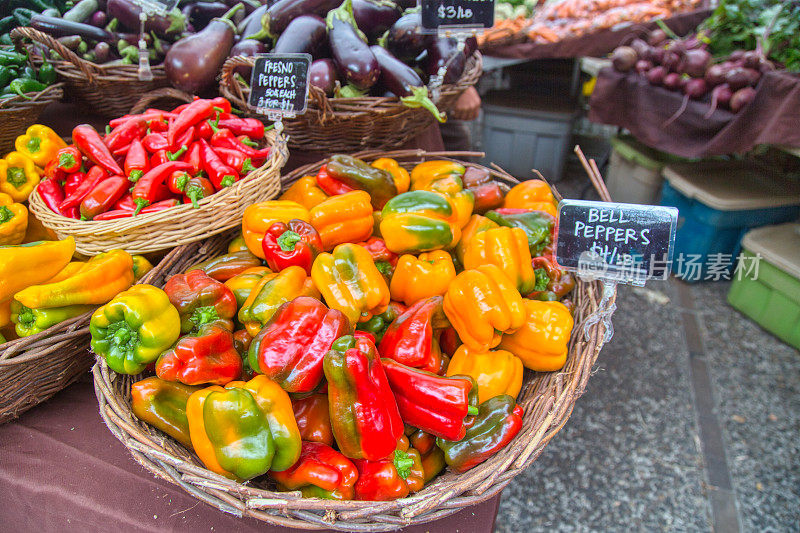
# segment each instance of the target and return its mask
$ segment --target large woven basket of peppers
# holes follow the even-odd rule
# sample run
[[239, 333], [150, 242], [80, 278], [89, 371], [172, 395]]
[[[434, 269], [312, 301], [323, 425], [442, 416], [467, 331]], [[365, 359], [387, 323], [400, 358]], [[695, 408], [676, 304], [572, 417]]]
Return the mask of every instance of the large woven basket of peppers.
[[45, 167], [44, 177], [29, 198], [31, 210], [44, 225], [61, 237], [73, 236], [79, 253], [91, 255], [117, 248], [136, 254], [167, 249], [212, 236], [240, 224], [243, 212], [249, 204], [275, 197], [280, 192], [280, 171], [288, 157], [283, 137], [266, 129], [261, 121], [232, 116], [230, 102], [221, 98], [198, 99], [168, 111], [147, 108], [143, 113], [125, 115], [111, 121], [104, 136], [89, 125], [78, 125], [72, 132], [72, 144], [61, 150]]
[[[290, 173], [280, 200], [256, 203], [245, 212], [241, 235], [229, 243], [228, 253], [173, 277], [150, 303], [124, 295], [93, 315], [91, 324], [95, 387], [104, 423], [144, 467], [223, 511], [293, 528], [383, 531], [435, 520], [492, 497], [535, 460], [566, 421], [586, 385], [604, 340], [604, 325], [586, 320], [599, 307], [599, 284], [577, 281], [554, 265], [551, 254], [556, 199], [543, 179], [519, 183], [507, 173], [452, 159], [453, 153], [372, 152], [333, 157]], [[139, 344], [121, 343], [114, 339], [120, 329], [139, 336]], [[157, 331], [145, 344], [144, 331]]]
[[43, 241], [26, 245], [0, 247], [0, 278], [5, 280], [0, 286], [0, 302], [9, 303], [8, 310], [16, 338], [8, 341], [0, 337], [0, 424], [15, 418], [32, 407], [48, 399], [87, 372], [95, 361], [88, 349], [90, 339], [89, 322], [94, 310], [134, 284], [152, 284], [160, 287], [172, 274], [180, 272], [195, 262], [219, 255], [224, 250], [227, 238], [218, 238], [174, 248], [154, 266], [144, 256], [132, 256], [119, 250], [96, 256], [86, 261], [72, 260], [76, 242], [71, 238], [55, 241]]

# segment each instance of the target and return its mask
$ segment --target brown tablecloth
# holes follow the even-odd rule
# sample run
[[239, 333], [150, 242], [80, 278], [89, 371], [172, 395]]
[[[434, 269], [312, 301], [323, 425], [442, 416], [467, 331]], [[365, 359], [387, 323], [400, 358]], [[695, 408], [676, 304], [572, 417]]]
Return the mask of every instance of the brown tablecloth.
[[755, 100], [736, 115], [725, 109], [717, 109], [707, 120], [704, 116], [709, 109], [710, 95], [698, 101], [689, 101], [686, 111], [664, 129], [663, 124], [679, 109], [684, 98], [682, 94], [649, 85], [644, 77], [634, 73], [623, 74], [607, 68], [601, 70], [591, 99], [589, 117], [591, 121], [615, 125], [628, 129], [641, 142], [654, 148], [688, 158], [696, 158], [745, 152], [760, 144], [769, 144], [800, 148], [800, 75], [783, 72], [771, 72], [761, 78]]
[[[292, 531], [256, 521], [234, 517], [195, 499], [179, 487], [156, 478], [134, 461], [127, 450], [102, 423], [92, 385], [88, 375], [84, 379], [63, 391], [49, 401], [30, 410], [16, 421], [0, 426], [0, 530], [17, 532], [62, 531], [91, 532], [95, 531], [146, 532], [181, 531], [256, 531], [263, 532]], [[464, 531], [492, 532], [499, 501], [498, 496], [487, 502], [459, 512], [445, 519], [403, 530], [412, 533]]]
[[[654, 21], [641, 25], [630, 25], [617, 29], [604, 30], [591, 34], [548, 44], [540, 44], [528, 42], [498, 46], [485, 46], [480, 49], [485, 55], [513, 59], [525, 59], [529, 60], [586, 57], [601, 57], [606, 55], [628, 38], [633, 35], [637, 36], [658, 26]], [[666, 25], [678, 35], [685, 35], [693, 30], [710, 15], [711, 11], [705, 9], [687, 13], [679, 14], [665, 20]]]

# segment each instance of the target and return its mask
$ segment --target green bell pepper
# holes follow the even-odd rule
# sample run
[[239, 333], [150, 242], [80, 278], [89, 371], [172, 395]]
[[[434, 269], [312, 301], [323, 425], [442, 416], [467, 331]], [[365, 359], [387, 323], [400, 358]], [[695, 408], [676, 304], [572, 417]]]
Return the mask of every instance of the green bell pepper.
[[71, 305], [60, 307], [50, 308], [32, 309], [13, 299], [11, 306], [11, 320], [15, 325], [15, 331], [21, 337], [31, 336], [59, 323], [69, 319], [91, 311], [95, 307], [90, 305]]
[[521, 228], [527, 234], [529, 247], [532, 257], [542, 255], [544, 249], [552, 243], [552, 237], [555, 220], [552, 216], [541, 211], [521, 209], [502, 208], [487, 212], [485, 216], [501, 226]]
[[171, 436], [187, 447], [192, 447], [186, 409], [189, 397], [203, 387], [191, 386], [176, 382], [169, 382], [153, 376], [131, 384], [131, 407], [135, 416]]

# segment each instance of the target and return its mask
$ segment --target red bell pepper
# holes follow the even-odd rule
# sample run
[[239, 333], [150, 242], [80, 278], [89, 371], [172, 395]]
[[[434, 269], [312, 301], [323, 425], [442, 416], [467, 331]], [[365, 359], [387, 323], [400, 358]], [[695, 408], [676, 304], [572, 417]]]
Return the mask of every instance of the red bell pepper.
[[58, 151], [56, 155], [57, 167], [66, 173], [69, 174], [80, 171], [82, 161], [82, 155], [76, 146], [69, 146]]
[[184, 203], [191, 203], [194, 208], [199, 208], [198, 201], [209, 196], [214, 194], [216, 192], [211, 181], [206, 178], [197, 176], [190, 179], [187, 183], [183, 199]]
[[446, 361], [442, 356], [441, 351], [433, 335], [434, 327], [433, 321], [442, 311], [443, 296], [434, 296], [417, 302], [390, 324], [379, 345], [379, 351], [383, 357], [389, 358], [408, 366], [439, 374], [445, 373]]
[[290, 266], [301, 266], [309, 276], [311, 271], [311, 266], [315, 258], [323, 249], [320, 235], [312, 225], [299, 219], [292, 219], [288, 223], [276, 222], [267, 229], [262, 241], [262, 247], [268, 266], [274, 271], [280, 271]]
[[321, 302], [314, 298], [301, 296], [280, 306], [271, 319], [253, 339], [249, 352], [250, 367], [255, 371], [263, 374], [275, 381], [286, 391], [299, 393], [312, 391], [319, 385], [323, 376], [323, 359], [338, 338], [350, 333], [351, 329], [346, 316], [338, 310], [329, 309]]
[[[94, 217], [93, 221], [102, 221], [115, 220], [134, 216], [134, 211], [126, 209], [116, 209], [111, 211], [106, 212]], [[153, 204], [141, 210], [139, 214], [145, 214], [157, 212], [173, 207], [177, 206], [179, 202], [175, 199], [167, 199]], [[77, 214], [77, 208], [75, 208]], [[71, 218], [77, 218], [77, 216]]]
[[257, 168], [253, 165], [251, 159], [242, 153], [236, 150], [219, 147], [215, 147], [214, 150], [220, 157], [224, 163], [233, 168], [241, 175], [245, 175]]
[[131, 143], [124, 162], [124, 171], [129, 180], [134, 183], [140, 179], [149, 168], [147, 153], [141, 141], [137, 137]]
[[95, 165], [87, 172], [85, 178], [80, 182], [72, 193], [68, 195], [64, 201], [59, 205], [59, 209], [63, 210], [69, 208], [78, 206], [83, 200], [99, 183], [108, 178], [107, 172], [99, 165]]
[[438, 342], [443, 353], [452, 357], [456, 350], [463, 344], [455, 329], [451, 326], [439, 331]]
[[91, 220], [99, 214], [107, 211], [125, 194], [128, 189], [129, 185], [127, 178], [120, 176], [114, 176], [98, 183], [86, 197], [82, 201], [80, 205], [81, 220]]
[[72, 139], [75, 145], [89, 160], [103, 168], [104, 170], [112, 175], [122, 175], [123, 171], [98, 133], [91, 125], [85, 124], [74, 127], [72, 134]]
[[204, 140], [200, 139], [198, 142], [200, 149], [200, 156], [203, 169], [208, 175], [216, 190], [220, 190], [225, 187], [233, 185], [240, 178], [236, 170], [225, 164], [214, 151], [212, 147]]
[[178, 115], [169, 125], [166, 138], [170, 147], [176, 147], [176, 143], [181, 134], [198, 123], [214, 116], [214, 109], [215, 104], [213, 100], [199, 99], [190, 103], [178, 113]]
[[336, 179], [328, 172], [327, 165], [323, 165], [318, 172], [317, 177], [316, 175], [317, 184], [324, 192], [330, 196], [340, 195], [355, 190], [355, 189], [347, 185]]
[[281, 489], [290, 491], [299, 490], [304, 497], [343, 500], [351, 500], [354, 495], [354, 486], [358, 477], [358, 471], [352, 462], [339, 452], [327, 445], [315, 442], [302, 442], [300, 456], [297, 462], [288, 469], [280, 472], [271, 471], [270, 476], [276, 480]]
[[256, 161], [264, 161], [269, 155], [270, 151], [269, 147], [259, 150], [251, 147], [239, 141], [237, 137], [228, 128], [220, 128], [211, 136], [210, 144], [215, 147], [219, 147], [237, 150]]
[[294, 414], [302, 440], [322, 443], [331, 446], [334, 444], [334, 440], [331, 426], [328, 399], [326, 394], [315, 393], [299, 399], [292, 399], [292, 403]]
[[387, 281], [391, 279], [397, 264], [399, 256], [387, 248], [384, 240], [376, 237], [371, 237], [367, 240], [358, 244], [366, 249], [370, 254], [378, 270], [383, 274]]
[[424, 487], [425, 477], [420, 452], [413, 448], [409, 447], [407, 438], [402, 436], [394, 453], [383, 459], [371, 461], [362, 459], [354, 461], [359, 473], [359, 478], [355, 486], [355, 495], [357, 500], [386, 501], [407, 497], [409, 493], [420, 491]]
[[132, 140], [141, 138], [145, 133], [148, 127], [147, 120], [142, 117], [142, 115], [127, 121], [116, 127], [108, 134], [104, 138], [104, 142], [110, 152], [115, 152], [120, 149], [131, 144]]
[[64, 192], [62, 186], [54, 179], [48, 178], [41, 181], [37, 186], [37, 190], [40, 196], [49, 209], [57, 214], [61, 214], [58, 206], [64, 199]]
[[169, 190], [166, 186], [165, 181], [170, 174], [175, 171], [188, 169], [190, 165], [177, 161], [170, 161], [154, 167], [149, 170], [142, 178], [135, 183], [132, 193], [133, 199], [137, 207], [133, 214], [138, 214], [143, 208], [153, 203], [166, 198], [169, 194]]
[[262, 139], [265, 134], [265, 125], [259, 120], [254, 118], [220, 117], [216, 127], [228, 129], [236, 136], [244, 135], [251, 139]]
[[203, 270], [193, 270], [185, 274], [173, 275], [163, 288], [172, 303], [178, 311], [181, 319], [181, 333], [187, 333], [209, 323], [213, 323], [233, 332], [233, 319], [237, 311], [237, 304], [233, 292], [225, 285], [209, 276]]
[[234, 347], [233, 333], [226, 328], [210, 323], [202, 326], [194, 333], [180, 338], [174, 346], [160, 355], [156, 363], [156, 373], [159, 378], [168, 381], [176, 381], [189, 385], [211, 384], [224, 385], [241, 377], [242, 371], [242, 359]]
[[460, 440], [465, 434], [465, 417], [478, 414], [477, 403], [477, 386], [472, 378], [467, 376], [444, 377], [403, 365], [391, 359], [383, 359], [382, 362], [391, 388], [394, 394], [402, 419], [407, 424], [439, 437], [454, 441]]
[[59, 182], [63, 182], [68, 174], [58, 167], [58, 158], [52, 158], [47, 164], [44, 169], [43, 173], [43, 177], [57, 180]]

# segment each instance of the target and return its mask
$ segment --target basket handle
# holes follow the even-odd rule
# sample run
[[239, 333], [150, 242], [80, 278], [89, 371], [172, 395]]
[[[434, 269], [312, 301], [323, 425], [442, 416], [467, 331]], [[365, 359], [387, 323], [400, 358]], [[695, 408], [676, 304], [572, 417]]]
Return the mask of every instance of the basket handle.
[[91, 84], [96, 83], [96, 75], [99, 74], [99, 68], [90, 62], [83, 59], [67, 48], [52, 36], [29, 27], [19, 27], [12, 30], [11, 35], [12, 40], [17, 41], [23, 38], [27, 38], [31, 40], [39, 43], [53, 50], [57, 53], [66, 61], [72, 64], [83, 73]]
[[151, 106], [151, 103], [160, 99], [171, 98], [186, 103], [192, 102], [193, 96], [187, 93], [169, 87], [159, 89], [146, 93], [134, 104], [129, 113], [132, 114], [140, 114], [146, 109]]
[[235, 80], [234, 70], [239, 67], [245, 67], [252, 68], [255, 63], [255, 58], [248, 56], [234, 56], [228, 58], [224, 63], [221, 71], [220, 84], [237, 98], [241, 102], [247, 102], [249, 95], [249, 88], [246, 89], [239, 83]]

